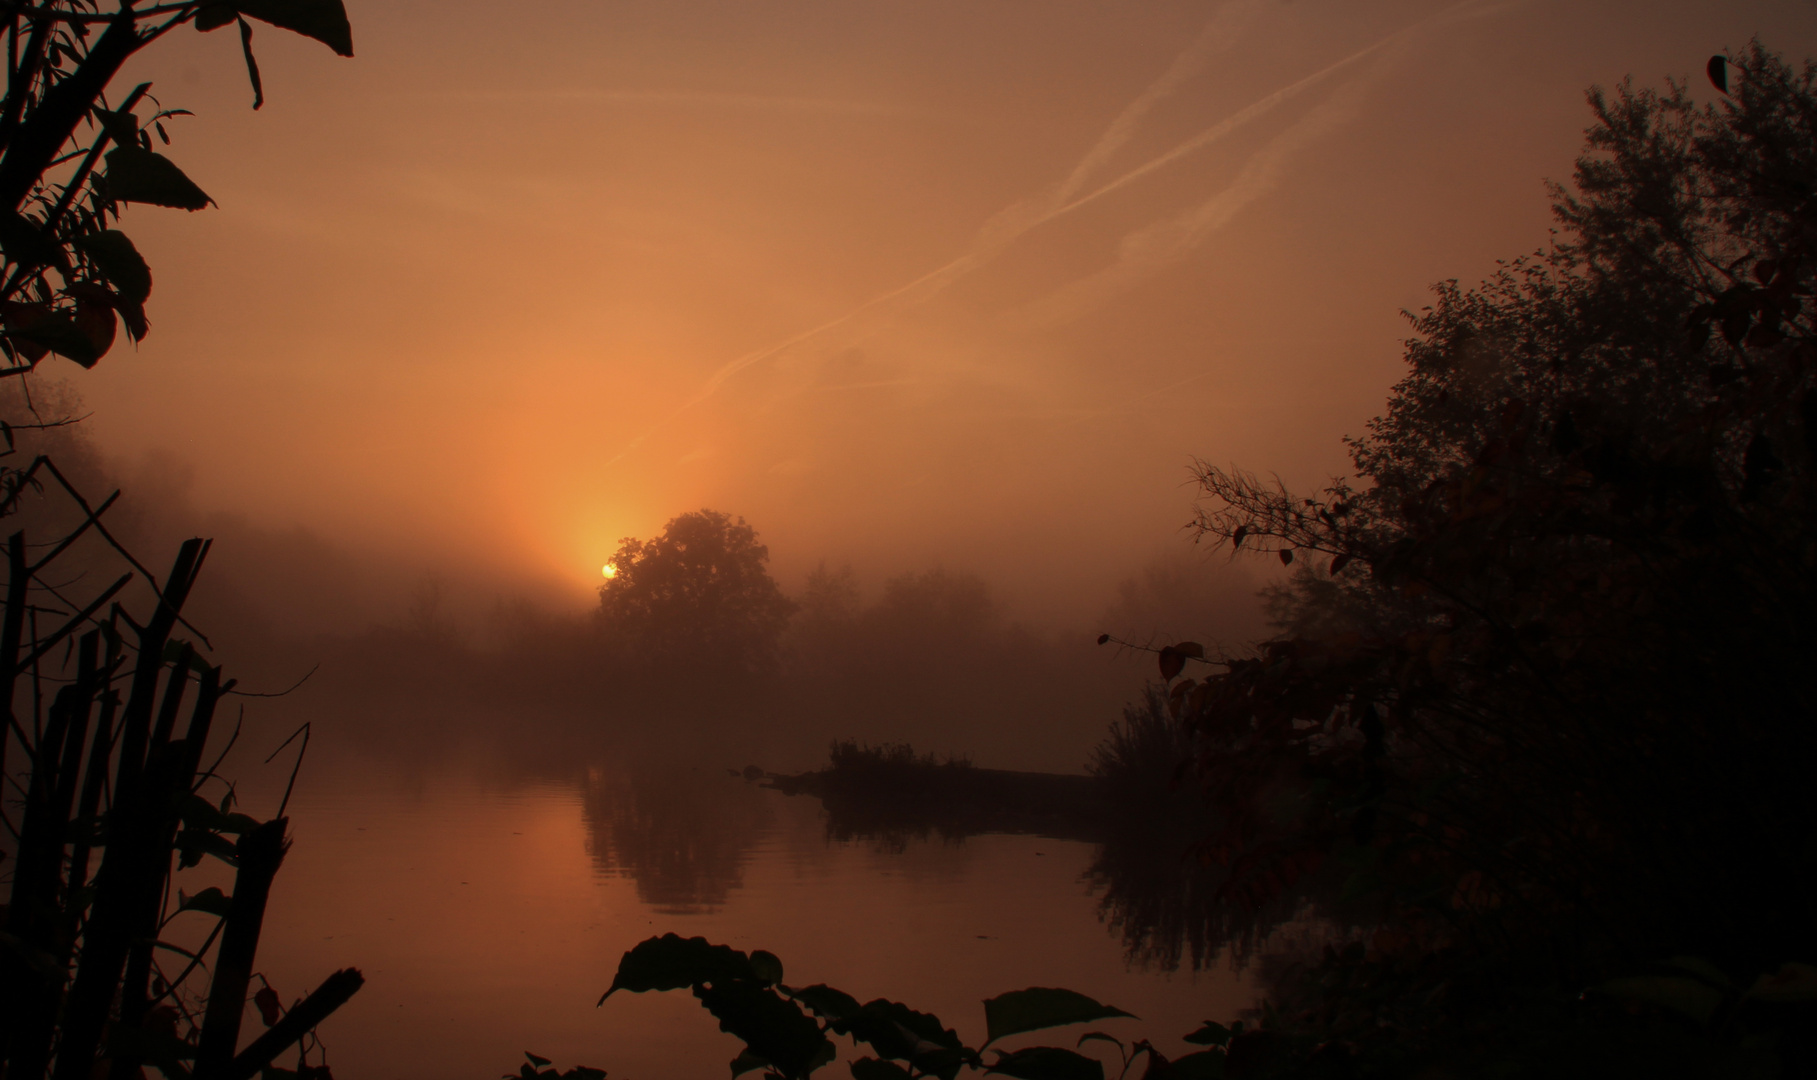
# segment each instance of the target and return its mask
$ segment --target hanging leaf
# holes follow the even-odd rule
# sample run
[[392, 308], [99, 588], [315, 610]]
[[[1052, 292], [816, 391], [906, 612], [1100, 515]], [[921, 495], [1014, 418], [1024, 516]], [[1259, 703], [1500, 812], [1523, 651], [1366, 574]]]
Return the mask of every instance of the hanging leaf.
[[66, 357], [85, 367], [92, 367], [99, 357], [90, 339], [77, 325], [71, 313], [39, 303], [8, 302], [5, 307], [4, 323], [8, 337], [30, 363], [35, 363], [50, 351]]
[[1170, 681], [1181, 673], [1184, 667], [1186, 656], [1172, 646], [1166, 646], [1159, 651], [1158, 658], [1159, 669], [1164, 682]]
[[1101, 633], [1096, 640], [1097, 645], [1102, 645], [1110, 641], [1110, 635], [1107, 633]]
[[222, 917], [227, 915], [232, 898], [224, 894], [220, 888], [211, 886], [192, 896], [188, 896], [179, 890], [179, 900], [178, 911], [198, 911]]
[[1032, 1047], [1008, 1053], [999, 1053], [997, 1060], [984, 1071], [1027, 1080], [1104, 1080], [1103, 1065], [1097, 1060], [1064, 1048], [1054, 1047]]
[[[255, 993], [253, 1000], [260, 1013], [262, 1022], [268, 1028], [276, 1025], [282, 1017], [283, 1013], [278, 993], [267, 983]], [[549, 1063], [544, 1059], [543, 1064]]]
[[1346, 553], [1342, 553], [1334, 556], [1329, 565], [1328, 571], [1331, 576], [1336, 576], [1347, 566], [1351, 559], [1350, 555]]
[[103, 178], [108, 196], [116, 201], [141, 203], [197, 211], [214, 202], [172, 162], [161, 154], [134, 145], [117, 147], [106, 155], [107, 170]]
[[1293, 562], [1294, 556], [1293, 550], [1288, 548], [1282, 548], [1278, 553], [1280, 560], [1283, 565], [1289, 565]]
[[239, 849], [235, 844], [216, 833], [185, 827], [176, 838], [176, 846], [180, 855], [179, 866], [185, 868], [197, 865], [205, 854], [212, 855], [231, 866], [238, 866]]
[[53, 237], [45, 235], [39, 223], [14, 212], [0, 215], [0, 249], [4, 250], [7, 259], [17, 264], [19, 269], [26, 270], [48, 265], [64, 266], [63, 252]]
[[1247, 525], [1240, 525], [1231, 535], [1231, 542], [1233, 550], [1241, 546], [1249, 531]]
[[1008, 1035], [1050, 1027], [1116, 1017], [1134, 1017], [1119, 1008], [1102, 1004], [1091, 998], [1070, 990], [1058, 988], [1031, 988], [1000, 995], [984, 1002], [987, 1024], [987, 1042], [994, 1042]]
[[128, 236], [121, 231], [110, 229], [77, 237], [71, 243], [76, 250], [85, 256], [122, 297], [141, 306], [149, 296], [153, 280], [148, 266]]
[[[90, 367], [109, 351], [115, 338], [117, 326], [111, 292], [102, 286], [72, 286], [67, 292], [77, 298], [73, 321], [93, 351], [84, 366]], [[78, 295], [77, 289], [84, 290]]]
[[140, 127], [137, 117], [128, 110], [112, 111], [96, 108], [92, 111], [107, 136], [118, 145], [134, 145], [140, 142]]
[[347, 57], [353, 56], [350, 26], [341, 0], [229, 0], [230, 6], [241, 14], [325, 43], [337, 54]]
[[261, 76], [252, 48], [252, 28], [242, 17], [238, 22], [244, 58], [247, 68], [249, 79], [255, 94], [252, 108], [256, 111], [260, 109], [264, 101]]
[[234, 22], [239, 15], [229, 3], [218, 3], [205, 6], [195, 16], [195, 28], [203, 32], [211, 31]]
[[1715, 55], [1710, 58], [1706, 67], [1706, 72], [1711, 83], [1717, 90], [1725, 95], [1729, 93], [1727, 71], [1728, 62], [1725, 56]]
[[206, 799], [192, 793], [183, 800], [181, 812], [181, 821], [187, 828], [202, 831], [242, 835], [255, 829], [263, 823], [246, 814], [219, 809]]

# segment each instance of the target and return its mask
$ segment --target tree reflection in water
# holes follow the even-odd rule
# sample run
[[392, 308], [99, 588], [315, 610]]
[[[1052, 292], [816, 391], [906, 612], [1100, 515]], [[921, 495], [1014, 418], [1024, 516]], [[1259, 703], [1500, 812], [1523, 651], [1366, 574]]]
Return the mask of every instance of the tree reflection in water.
[[1172, 972], [1186, 959], [1196, 972], [1217, 956], [1223, 940], [1215, 894], [1225, 878], [1223, 869], [1195, 856], [1192, 848], [1213, 826], [1199, 793], [1178, 783], [1178, 770], [1192, 752], [1190, 737], [1170, 716], [1157, 688], [1149, 687], [1142, 702], [1130, 705], [1096, 750], [1088, 768], [1102, 789], [1106, 820], [1085, 879], [1099, 897], [1099, 918], [1123, 939], [1128, 962]]
[[1177, 970], [1185, 959], [1193, 971], [1200, 970], [1216, 957], [1225, 942], [1216, 894], [1225, 877], [1224, 868], [1196, 858], [1189, 849], [1196, 837], [1180, 836], [1176, 830], [1164, 827], [1148, 835], [1121, 832], [1098, 847], [1085, 878], [1099, 898], [1099, 917], [1113, 932], [1121, 935], [1129, 963], [1166, 971]]
[[583, 792], [588, 851], [598, 869], [632, 878], [639, 900], [662, 914], [680, 915], [710, 912], [724, 904], [731, 890], [740, 887], [746, 859], [768, 825], [770, 810], [761, 791], [722, 772], [679, 764], [642, 764], [589, 769]]
[[[820, 789], [828, 843], [867, 842], [879, 853], [901, 854], [913, 845], [962, 843], [971, 835], [996, 832], [1032, 834], [1095, 845], [1083, 882], [1097, 895], [1099, 917], [1123, 942], [1129, 964], [1162, 971], [1207, 969], [1227, 953], [1243, 964], [1278, 927], [1309, 915], [1304, 889], [1261, 911], [1242, 911], [1218, 895], [1227, 870], [1196, 855], [1194, 845], [1211, 832], [1212, 822], [1200, 791], [1173, 781], [1189, 745], [1157, 696], [1130, 708], [1091, 764], [1092, 779], [915, 764], [920, 786], [866, 775], [867, 783]], [[771, 825], [775, 810], [765, 786], [709, 768], [649, 759], [591, 768], [586, 775], [583, 804], [589, 854], [598, 870], [632, 878], [639, 900], [663, 915], [715, 912], [742, 883], [746, 862]], [[966, 778], [978, 792], [956, 782]]]
[[1084, 878], [1099, 898], [1099, 918], [1123, 940], [1127, 960], [1133, 965], [1166, 971], [1176, 971], [1185, 960], [1195, 972], [1215, 962], [1226, 950], [1239, 968], [1266, 942], [1271, 949], [1283, 943], [1274, 939], [1282, 928], [1314, 918], [1310, 898], [1331, 891], [1324, 875], [1313, 874], [1260, 909], [1247, 910], [1221, 894], [1229, 868], [1202, 856], [1197, 845], [1213, 832], [1216, 823], [1200, 789], [1180, 781], [1183, 765], [1196, 753], [1190, 733], [1170, 713], [1158, 687], [1149, 686], [1141, 702], [1129, 706], [1094, 753], [1088, 769], [1098, 783], [1105, 813], [1094, 856]]

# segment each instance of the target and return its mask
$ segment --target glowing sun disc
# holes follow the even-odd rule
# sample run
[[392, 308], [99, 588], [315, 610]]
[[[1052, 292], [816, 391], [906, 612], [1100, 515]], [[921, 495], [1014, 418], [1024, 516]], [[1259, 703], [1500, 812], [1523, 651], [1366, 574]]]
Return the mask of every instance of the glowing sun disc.
[[615, 578], [618, 572], [616, 567], [613, 563], [607, 562], [602, 568], [602, 573], [605, 578], [609, 580]]

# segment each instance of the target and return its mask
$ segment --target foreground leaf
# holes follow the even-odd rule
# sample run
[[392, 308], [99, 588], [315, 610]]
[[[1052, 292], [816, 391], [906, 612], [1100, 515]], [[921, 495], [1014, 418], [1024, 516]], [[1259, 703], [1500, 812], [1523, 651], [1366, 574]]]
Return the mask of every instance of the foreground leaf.
[[964, 1051], [964, 1044], [955, 1031], [944, 1026], [936, 1015], [916, 1011], [900, 1003], [884, 999], [875, 999], [863, 1005], [856, 1015], [832, 1023], [832, 1030], [870, 1045], [881, 1057], [912, 1061], [918, 1054], [926, 1053], [923, 1047]]
[[176, 838], [175, 844], [180, 856], [179, 865], [185, 868], [199, 864], [203, 854], [212, 855], [231, 866], [238, 866], [239, 850], [235, 843], [214, 832], [185, 827]]
[[796, 1000], [805, 1005], [818, 1016], [835, 1021], [845, 1019], [860, 1014], [862, 1007], [859, 1002], [849, 994], [823, 984], [785, 991]]
[[51, 351], [86, 367], [92, 367], [99, 357], [89, 336], [77, 323], [70, 313], [37, 303], [7, 302], [4, 318], [7, 336], [28, 361], [35, 362]]
[[994, 1042], [1005, 1036], [1050, 1027], [1116, 1017], [1134, 1018], [1132, 1014], [1113, 1006], [1104, 1005], [1085, 995], [1062, 988], [1031, 988], [1000, 995], [984, 1002], [987, 1024], [987, 1042]]
[[61, 250], [54, 238], [45, 234], [37, 222], [15, 212], [0, 215], [0, 245], [9, 260], [28, 270], [39, 266], [60, 264], [64, 262]]
[[275, 1026], [282, 1018], [283, 1010], [278, 993], [268, 984], [261, 987], [254, 995], [254, 1003], [260, 1014], [263, 1024], [268, 1028]]
[[176, 164], [157, 152], [134, 145], [117, 147], [106, 154], [107, 170], [103, 177], [108, 196], [116, 201], [141, 203], [195, 211], [211, 205], [214, 201], [185, 175]]
[[999, 1052], [998, 1059], [985, 1071], [1026, 1080], [1105, 1080], [1101, 1062], [1071, 1050], [1055, 1047], [1032, 1047], [1008, 1053]]
[[244, 15], [322, 42], [339, 55], [347, 57], [353, 56], [350, 25], [341, 0], [230, 0], [228, 6]]
[[232, 898], [224, 893], [219, 887], [211, 886], [190, 897], [179, 891], [179, 911], [199, 911], [221, 917], [227, 916]]
[[782, 962], [774, 954], [764, 950], [755, 950], [749, 956], [749, 963], [758, 980], [768, 985], [780, 984], [784, 976]]
[[599, 1000], [602, 1004], [614, 991], [625, 990], [632, 992], [665, 991], [734, 980], [757, 980], [747, 955], [727, 946], [711, 944], [701, 937], [683, 938], [670, 933], [657, 938], [647, 939], [624, 954], [612, 984]]
[[824, 1037], [818, 1024], [799, 1008], [770, 989], [747, 980], [726, 980], [695, 987], [694, 994], [720, 1022], [720, 1028], [746, 1042], [748, 1054], [762, 1059], [787, 1077], [803, 1077], [829, 1057], [830, 1044]]

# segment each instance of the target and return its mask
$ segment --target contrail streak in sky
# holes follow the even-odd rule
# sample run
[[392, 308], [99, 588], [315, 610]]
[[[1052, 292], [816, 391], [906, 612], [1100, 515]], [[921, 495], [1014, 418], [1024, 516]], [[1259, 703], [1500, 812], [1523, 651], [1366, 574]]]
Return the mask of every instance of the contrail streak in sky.
[[[986, 264], [1026, 233], [1068, 214], [1215, 143], [1336, 74], [1416, 32], [1471, 7], [1503, 7], [1480, 0], [1461, 0], [1263, 97], [1158, 156], [1071, 201], [1036, 209], [1027, 202], [1012, 206], [988, 222], [970, 251], [906, 284], [878, 295], [837, 317], [732, 360], [718, 369], [695, 395], [643, 431], [603, 465], [607, 469], [623, 460], [656, 432], [713, 396], [730, 378], [749, 367], [847, 323], [890, 302], [922, 290], [929, 299], [953, 281]], [[1143, 112], [1187, 76], [1176, 72], [1191, 68], [1204, 39], [1199, 40], [1117, 118], [1057, 191], [1063, 198], [1106, 153], [1100, 149], [1113, 141], [1121, 143], [1125, 118]], [[1222, 11], [1211, 25], [1217, 26], [1227, 13]]]
[[1244, 19], [1263, 6], [1263, 0], [1231, 0], [1209, 21], [1192, 44], [1179, 54], [1165, 72], [1124, 108], [1099, 137], [1052, 196], [1052, 209], [1070, 202], [1092, 173], [1127, 143], [1148, 113], [1202, 70], [1213, 57], [1230, 49]]

